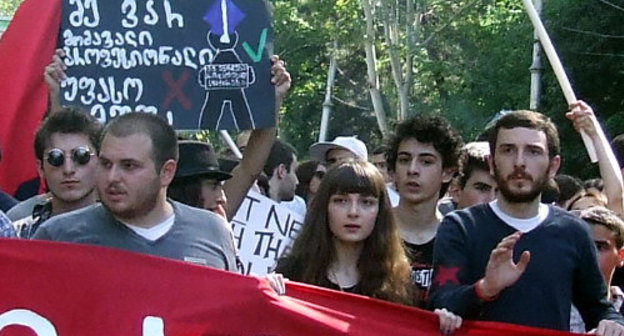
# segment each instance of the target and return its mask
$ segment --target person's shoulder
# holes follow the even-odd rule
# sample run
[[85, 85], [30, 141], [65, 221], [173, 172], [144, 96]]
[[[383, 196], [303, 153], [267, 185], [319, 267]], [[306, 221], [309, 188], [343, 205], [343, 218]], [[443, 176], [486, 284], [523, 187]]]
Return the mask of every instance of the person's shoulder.
[[591, 231], [588, 223], [583, 220], [577, 216], [566, 210], [553, 205], [549, 205], [549, 210], [550, 212], [547, 218], [547, 225], [557, 227], [557, 229], [560, 229], [565, 232], [572, 234], [591, 235]]
[[456, 210], [450, 212], [444, 216], [443, 221], [452, 221], [464, 224], [468, 224], [475, 223], [488, 216], [491, 216], [492, 212], [490, 206], [485, 203], [472, 206], [467, 208]]
[[97, 203], [92, 205], [69, 212], [57, 215], [50, 218], [41, 225], [40, 229], [49, 230], [62, 230], [67, 227], [70, 227], [76, 229], [82, 226], [87, 226], [94, 225], [100, 222], [98, 219], [102, 218], [106, 212], [105, 208], [101, 204]]
[[194, 207], [174, 200], [169, 200], [169, 201], [173, 207], [175, 215], [183, 218], [190, 217], [206, 217], [211, 218], [213, 217], [218, 218], [222, 218], [212, 212], [201, 208]]
[[218, 215], [213, 212], [207, 210], [194, 207], [175, 201], [170, 200], [171, 203], [174, 209], [174, 213], [176, 217], [176, 221], [187, 223], [204, 223], [207, 225], [213, 224], [220, 225], [227, 225], [225, 219]]
[[582, 219], [568, 211], [559, 207], [552, 205], [548, 205], [549, 210], [549, 214], [548, 218], [551, 223], [555, 225], [568, 226], [584, 226], [585, 222]]
[[488, 223], [494, 222], [492, 219], [494, 215], [488, 204], [481, 204], [462, 209], [453, 211], [445, 215], [442, 221], [438, 234], [443, 230], [448, 232], [454, 236], [459, 231], [462, 235], [473, 236], [478, 236], [482, 230], [488, 230], [492, 227]]
[[6, 213], [9, 218], [13, 221], [16, 221], [32, 215], [33, 209], [35, 205], [39, 204], [43, 204], [48, 201], [49, 197], [47, 194], [39, 194], [18, 203], [8, 211]]
[[4, 211], [5, 212], [9, 210], [17, 204], [18, 204], [18, 201], [13, 197], [5, 192], [1, 190], [0, 191], [0, 211]]

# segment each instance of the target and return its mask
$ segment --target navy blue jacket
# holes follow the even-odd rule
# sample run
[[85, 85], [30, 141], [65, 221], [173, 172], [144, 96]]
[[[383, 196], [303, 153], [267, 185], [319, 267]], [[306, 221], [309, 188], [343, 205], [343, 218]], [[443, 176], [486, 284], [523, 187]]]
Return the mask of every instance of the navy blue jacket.
[[539, 226], [522, 236], [515, 246], [514, 257], [516, 262], [524, 250], [530, 251], [531, 258], [526, 270], [515, 284], [503, 290], [498, 298], [491, 302], [482, 302], [476, 294], [474, 284], [484, 276], [486, 266], [491, 252], [502, 239], [517, 231], [495, 215], [488, 204], [484, 204], [448, 214], [444, 219], [437, 233], [434, 249], [434, 276], [430, 296], [430, 305], [436, 308], [446, 308], [468, 319], [495, 321], [552, 329], [569, 330], [570, 308], [572, 302], [577, 306], [589, 330], [595, 327], [600, 320], [609, 319], [624, 324], [624, 319], [607, 300], [607, 289], [597, 264], [596, 251], [586, 223], [563, 210], [549, 205], [549, 215]]

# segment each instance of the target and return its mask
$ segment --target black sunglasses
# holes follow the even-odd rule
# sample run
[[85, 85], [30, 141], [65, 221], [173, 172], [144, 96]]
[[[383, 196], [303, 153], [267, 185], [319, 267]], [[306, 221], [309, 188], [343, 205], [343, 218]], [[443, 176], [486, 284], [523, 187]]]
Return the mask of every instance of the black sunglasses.
[[[91, 156], [96, 155], [88, 147], [81, 146], [75, 148], [71, 150], [71, 157], [73, 162], [81, 165], [85, 165], [90, 162]], [[60, 167], [64, 164], [65, 160], [65, 152], [58, 148], [53, 148], [47, 152], [46, 161], [51, 165], [55, 167]]]

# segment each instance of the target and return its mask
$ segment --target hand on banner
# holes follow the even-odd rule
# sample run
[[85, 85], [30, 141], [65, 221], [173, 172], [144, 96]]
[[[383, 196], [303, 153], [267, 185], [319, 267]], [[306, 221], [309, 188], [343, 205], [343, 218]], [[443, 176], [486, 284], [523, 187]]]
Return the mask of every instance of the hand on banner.
[[274, 55], [271, 57], [272, 65], [271, 73], [272, 75], [271, 82], [276, 88], [276, 103], [281, 105], [281, 102], [290, 88], [291, 84], [291, 78], [290, 73], [286, 70], [284, 61], [279, 59], [280, 56]]
[[266, 275], [263, 277], [268, 281], [272, 288], [276, 291], [278, 295], [285, 295], [286, 293], [286, 288], [285, 284], [288, 279], [284, 277], [281, 273], [277, 273], [273, 272]]
[[598, 327], [587, 333], [590, 334], [594, 334], [598, 336], [620, 336], [624, 335], [624, 327], [618, 323], [614, 321], [608, 320], [601, 320], [598, 325]]
[[63, 49], [56, 49], [55, 53], [52, 58], [52, 62], [47, 66], [45, 67], [44, 76], [45, 81], [49, 89], [50, 107], [50, 113], [53, 113], [61, 109], [60, 98], [60, 84], [66, 77], [65, 71], [67, 67], [63, 61], [63, 57], [65, 57], [65, 53]]
[[571, 111], [566, 113], [566, 117], [573, 122], [574, 127], [576, 131], [580, 133], [584, 130], [588, 136], [592, 138], [597, 136], [596, 120], [594, 113], [592, 109], [588, 104], [580, 100], [575, 102], [570, 105]]
[[480, 293], [485, 297], [481, 299], [493, 299], [504, 289], [512, 285], [518, 280], [525, 270], [530, 260], [530, 251], [524, 251], [521, 256], [520, 261], [516, 264], [513, 260], [513, 251], [515, 245], [522, 235], [522, 233], [518, 231], [502, 239], [502, 240], [491, 253], [487, 264], [484, 278], [477, 282], [477, 293]]
[[440, 331], [444, 334], [451, 334], [461, 327], [463, 321], [461, 317], [443, 308], [444, 309], [435, 309], [433, 312], [439, 317], [439, 321]]

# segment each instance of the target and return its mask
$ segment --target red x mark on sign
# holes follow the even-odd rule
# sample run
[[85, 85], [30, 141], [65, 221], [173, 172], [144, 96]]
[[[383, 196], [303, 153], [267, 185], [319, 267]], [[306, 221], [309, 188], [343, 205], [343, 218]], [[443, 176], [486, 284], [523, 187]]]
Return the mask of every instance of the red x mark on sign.
[[190, 110], [192, 107], [192, 101], [185, 95], [183, 91], [183, 87], [190, 77], [191, 75], [189, 71], [184, 71], [177, 81], [173, 77], [173, 75], [171, 71], [168, 70], [163, 73], [163, 78], [165, 82], [166, 82], [170, 89], [166, 96], [162, 105], [162, 109], [168, 109], [172, 103], [174, 99], [178, 100], [183, 107], [187, 110]]

